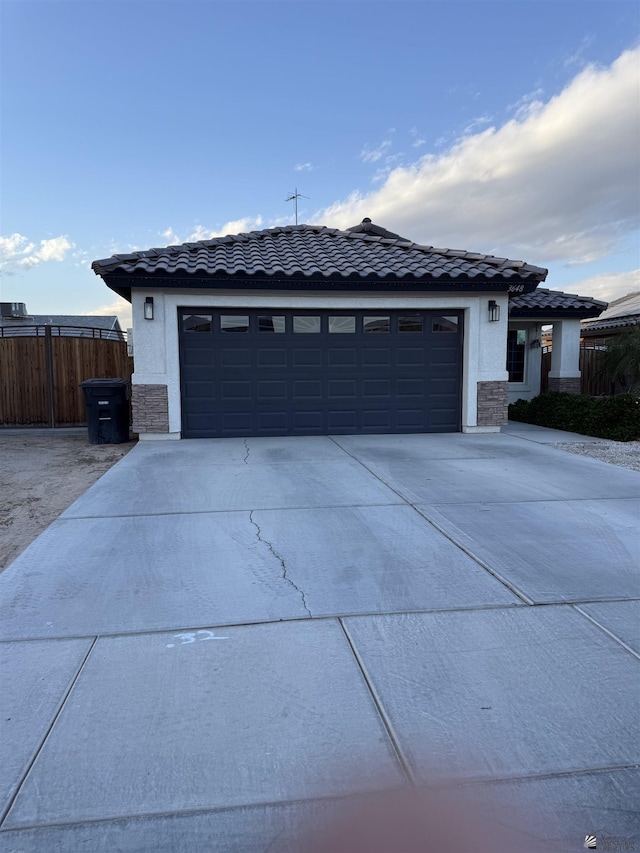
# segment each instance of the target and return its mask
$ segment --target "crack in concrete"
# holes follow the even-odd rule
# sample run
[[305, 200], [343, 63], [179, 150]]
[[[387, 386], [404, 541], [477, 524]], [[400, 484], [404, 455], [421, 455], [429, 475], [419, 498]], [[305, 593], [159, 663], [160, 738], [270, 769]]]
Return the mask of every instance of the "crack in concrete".
[[249, 514], [250, 523], [256, 528], [258, 541], [266, 545], [272, 554], [280, 563], [282, 570], [282, 578], [292, 587], [297, 591], [300, 596], [303, 606], [308, 615], [312, 618], [312, 614], [307, 604], [306, 597], [304, 591], [289, 577], [285, 561], [275, 549], [272, 543], [262, 537], [262, 532], [260, 527], [253, 517], [254, 509]]
[[244, 464], [248, 464], [248, 458], [250, 453], [250, 449], [248, 443], [246, 439], [244, 439], [243, 442], [246, 452], [245, 456], [244, 457]]

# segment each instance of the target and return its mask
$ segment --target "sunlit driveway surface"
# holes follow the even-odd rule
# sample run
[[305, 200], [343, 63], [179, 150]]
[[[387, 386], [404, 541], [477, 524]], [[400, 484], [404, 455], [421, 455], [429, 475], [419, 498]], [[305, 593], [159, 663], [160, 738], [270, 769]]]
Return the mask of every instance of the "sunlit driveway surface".
[[322, 822], [328, 806], [353, 793], [449, 781], [493, 791], [532, 850], [579, 850], [589, 832], [640, 846], [637, 816], [640, 675], [639, 474], [552, 448], [544, 429], [515, 427], [501, 435], [439, 435], [200, 440], [140, 444], [81, 497], [0, 576], [2, 707], [1, 719], [0, 851], [230, 851], [297, 850], [300, 828]]

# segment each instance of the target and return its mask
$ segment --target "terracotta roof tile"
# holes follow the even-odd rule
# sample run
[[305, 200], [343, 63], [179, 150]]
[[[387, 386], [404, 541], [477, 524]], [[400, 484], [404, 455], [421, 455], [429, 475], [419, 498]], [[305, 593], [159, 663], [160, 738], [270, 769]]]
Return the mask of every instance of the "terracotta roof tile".
[[596, 317], [606, 309], [608, 303], [588, 297], [544, 288], [539, 288], [529, 293], [511, 296], [509, 302], [509, 312], [511, 317], [540, 316], [545, 316], [550, 319], [554, 316], [573, 316], [577, 318]]
[[389, 280], [473, 277], [480, 275], [488, 279], [513, 279], [535, 283], [544, 280], [548, 270], [522, 262], [461, 250], [444, 249], [417, 244], [370, 223], [364, 223], [346, 231], [314, 225], [287, 226], [120, 255], [93, 262], [92, 267], [98, 275], [199, 275], [221, 277], [264, 276], [297, 279], [318, 278], [385, 279]]

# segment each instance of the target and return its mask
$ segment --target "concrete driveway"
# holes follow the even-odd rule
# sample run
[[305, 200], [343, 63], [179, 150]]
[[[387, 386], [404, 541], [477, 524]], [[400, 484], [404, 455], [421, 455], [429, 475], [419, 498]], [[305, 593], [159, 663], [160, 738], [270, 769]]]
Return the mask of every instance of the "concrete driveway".
[[638, 534], [640, 474], [548, 447], [545, 430], [517, 429], [505, 434], [213, 440], [140, 444], [84, 494], [0, 576], [2, 707], [1, 851], [209, 851], [300, 850], [300, 828], [321, 825], [329, 808], [346, 795], [413, 784], [435, 786], [452, 780], [489, 793], [528, 850], [579, 850], [587, 833], [640, 846], [638, 799], [640, 664], [640, 538]]

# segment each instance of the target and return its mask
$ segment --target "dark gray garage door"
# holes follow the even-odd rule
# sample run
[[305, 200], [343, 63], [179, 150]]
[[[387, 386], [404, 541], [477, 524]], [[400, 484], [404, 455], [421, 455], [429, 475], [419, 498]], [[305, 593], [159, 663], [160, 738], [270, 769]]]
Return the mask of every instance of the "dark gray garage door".
[[183, 437], [438, 432], [461, 430], [462, 313], [377, 311], [365, 312], [259, 310], [179, 309]]

